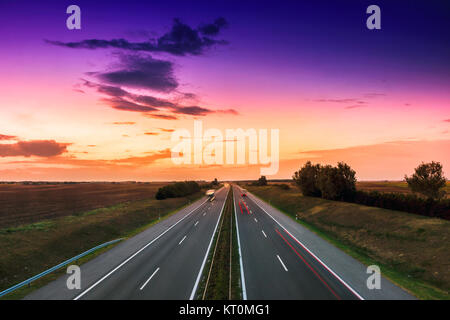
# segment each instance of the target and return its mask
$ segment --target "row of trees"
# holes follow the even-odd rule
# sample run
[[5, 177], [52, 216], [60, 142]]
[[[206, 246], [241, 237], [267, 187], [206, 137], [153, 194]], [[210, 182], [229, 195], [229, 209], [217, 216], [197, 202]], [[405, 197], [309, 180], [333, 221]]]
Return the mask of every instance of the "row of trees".
[[193, 194], [201, 190], [200, 186], [197, 182], [193, 181], [187, 181], [185, 182], [178, 182], [164, 186], [158, 189], [157, 194], [156, 192], [155, 198], [159, 200], [170, 198], [182, 197]]
[[220, 184], [216, 177], [212, 182], [208, 183], [204, 183], [199, 186], [203, 189], [214, 189], [220, 186]]
[[388, 193], [382, 193], [375, 191], [368, 192], [359, 190], [356, 190], [356, 173], [346, 163], [341, 162], [335, 167], [328, 165], [325, 166], [318, 164], [313, 165], [309, 160], [300, 170], [294, 173], [293, 179], [305, 196], [321, 197], [326, 199], [346, 201], [366, 205], [379, 207], [388, 209], [405, 211], [428, 216], [440, 217], [446, 219], [450, 219], [450, 199], [442, 199], [445, 195], [444, 188], [446, 184], [446, 179], [443, 175], [442, 170], [442, 166], [439, 162], [423, 163], [416, 168], [414, 173], [411, 177], [405, 176], [405, 180], [412, 191], [421, 195], [412, 194]]
[[251, 185], [258, 186], [266, 186], [267, 184], [267, 180], [266, 176], [262, 176], [256, 181], [251, 183]]

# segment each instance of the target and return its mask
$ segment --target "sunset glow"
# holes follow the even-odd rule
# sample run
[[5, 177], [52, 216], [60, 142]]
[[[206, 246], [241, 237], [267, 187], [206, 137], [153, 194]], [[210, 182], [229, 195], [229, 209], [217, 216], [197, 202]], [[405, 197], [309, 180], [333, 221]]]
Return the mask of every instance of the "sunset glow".
[[[277, 8], [254, 1], [194, 4], [168, 0], [164, 4], [145, 1], [126, 1], [127, 14], [123, 14], [123, 4], [98, 1], [77, 1], [83, 12], [82, 30], [68, 30], [65, 24], [67, 3], [47, 1], [23, 4], [19, 1], [1, 3], [0, 33], [2, 40], [0, 90], [0, 180], [71, 180], [75, 181], [112, 180], [154, 181], [196, 179], [257, 179], [260, 165], [174, 165], [170, 152], [172, 131], [179, 129], [193, 130], [194, 120], [202, 120], [205, 128], [230, 129], [280, 129], [280, 168], [277, 174], [267, 178], [288, 178], [306, 161], [334, 164], [343, 160], [356, 170], [358, 180], [400, 180], [422, 161], [440, 161], [448, 177], [450, 171], [450, 54], [448, 45], [437, 36], [450, 30], [448, 12], [412, 5], [407, 8], [386, 5], [382, 29], [378, 33], [367, 30], [364, 24], [364, 4], [339, 5], [330, 3], [327, 11], [294, 1]], [[172, 46], [177, 30], [199, 36], [195, 47]], [[410, 23], [416, 11], [430, 15], [427, 25]], [[340, 18], [326, 23], [328, 12], [339, 12]], [[39, 6], [45, 6], [46, 16], [34, 14]], [[145, 50], [135, 47], [150, 43]], [[252, 15], [243, 15], [244, 9], [251, 11]], [[119, 44], [112, 39], [124, 39]]]

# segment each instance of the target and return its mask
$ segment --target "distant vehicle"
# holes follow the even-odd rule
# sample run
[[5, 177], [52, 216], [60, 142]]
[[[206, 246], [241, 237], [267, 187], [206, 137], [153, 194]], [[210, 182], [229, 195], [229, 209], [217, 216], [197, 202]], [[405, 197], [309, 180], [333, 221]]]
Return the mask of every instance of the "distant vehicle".
[[208, 190], [206, 193], [206, 197], [207, 195], [209, 199], [207, 199], [211, 202], [214, 201], [215, 197], [215, 190], [213, 189]]
[[242, 193], [241, 195], [242, 197], [246, 197], [247, 196], [246, 193]]

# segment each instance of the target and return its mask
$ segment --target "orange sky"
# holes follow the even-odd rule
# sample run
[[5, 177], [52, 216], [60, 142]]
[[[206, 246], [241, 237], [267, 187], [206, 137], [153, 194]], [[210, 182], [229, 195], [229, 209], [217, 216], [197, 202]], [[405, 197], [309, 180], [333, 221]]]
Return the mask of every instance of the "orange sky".
[[[279, 8], [289, 21], [270, 15], [274, 20], [269, 33], [262, 19], [257, 26], [233, 11], [226, 14], [231, 18], [226, 28], [218, 27], [214, 45], [205, 45], [200, 25], [205, 21], [188, 15], [185, 23], [172, 20], [173, 12], [158, 13], [151, 19], [136, 20], [121, 14], [123, 10], [117, 4], [108, 12], [122, 23], [99, 24], [95, 21], [75, 34], [58, 25], [61, 19], [50, 19], [41, 25], [33, 24], [35, 11], [32, 7], [19, 10], [12, 4], [6, 7], [11, 21], [0, 28], [4, 39], [0, 62], [2, 73], [0, 80], [0, 180], [137, 180], [141, 181], [203, 179], [257, 179], [260, 174], [261, 165], [175, 165], [171, 160], [171, 135], [174, 130], [186, 129], [192, 133], [195, 120], [202, 120], [204, 130], [215, 128], [224, 133], [228, 129], [279, 129], [279, 172], [267, 178], [289, 178], [306, 161], [334, 164], [343, 160], [352, 166], [360, 180], [400, 180], [423, 161], [440, 161], [450, 177], [450, 80], [441, 42], [433, 32], [434, 24], [414, 31], [414, 39], [405, 38], [402, 27], [377, 37], [349, 24], [352, 20], [335, 21], [343, 27], [323, 25], [322, 29], [314, 27], [317, 19], [302, 20]], [[151, 29], [155, 37], [172, 38], [171, 27], [199, 36], [194, 45], [200, 45], [195, 52], [175, 52], [163, 49], [147, 52], [134, 52], [128, 48], [84, 48], [84, 39], [109, 39], [124, 38], [135, 44], [142, 40], [137, 31], [132, 37], [126, 30]], [[130, 3], [130, 9], [139, 17], [141, 10]], [[303, 32], [291, 38], [291, 26]], [[327, 41], [330, 32], [342, 42]], [[324, 9], [318, 7], [313, 10], [319, 17]], [[17, 18], [22, 14], [28, 15], [31, 20]], [[56, 17], [56, 8], [46, 10]], [[422, 51], [413, 50], [419, 44]], [[23, 21], [23, 27], [14, 21]]]

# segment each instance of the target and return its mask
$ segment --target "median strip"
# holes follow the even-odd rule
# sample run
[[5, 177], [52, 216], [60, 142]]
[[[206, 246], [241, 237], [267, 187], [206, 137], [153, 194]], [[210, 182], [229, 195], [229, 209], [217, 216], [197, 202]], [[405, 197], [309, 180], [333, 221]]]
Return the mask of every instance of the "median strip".
[[219, 228], [215, 237], [214, 244], [214, 249], [209, 256], [196, 297], [197, 299], [208, 300], [236, 300], [241, 299], [241, 290], [237, 233], [235, 229], [233, 214], [233, 195], [230, 191], [226, 200], [224, 209]]

